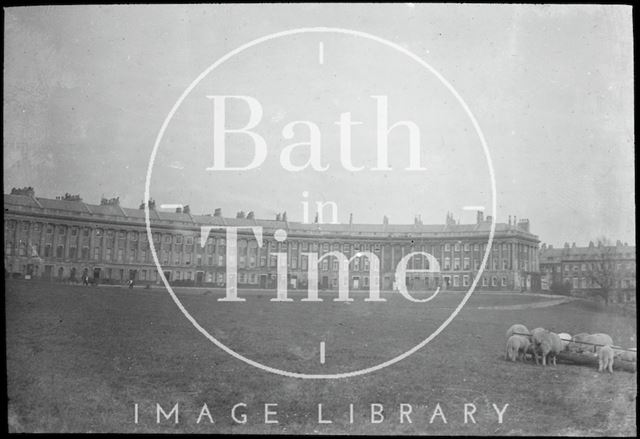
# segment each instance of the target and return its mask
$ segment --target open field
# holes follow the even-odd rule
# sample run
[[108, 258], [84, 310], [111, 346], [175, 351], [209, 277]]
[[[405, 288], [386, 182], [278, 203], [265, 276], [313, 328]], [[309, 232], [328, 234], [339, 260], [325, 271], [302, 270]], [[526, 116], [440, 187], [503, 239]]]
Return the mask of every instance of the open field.
[[[110, 287], [90, 287], [6, 281], [7, 360], [10, 431], [97, 432], [176, 432], [418, 434], [501, 434], [636, 435], [636, 373], [598, 374], [594, 368], [562, 364], [544, 368], [531, 363], [512, 363], [504, 360], [505, 331], [513, 323], [523, 323], [531, 329], [540, 326], [559, 332], [604, 332], [610, 334], [617, 345], [635, 347], [636, 321], [628, 317], [599, 313], [594, 304], [580, 300], [544, 307], [527, 307], [554, 299], [516, 293], [475, 293], [451, 325], [424, 348], [398, 363], [368, 375], [338, 380], [304, 380], [279, 376], [256, 369], [222, 351], [198, 332], [164, 291]], [[411, 303], [397, 295], [383, 294], [387, 303], [365, 303], [361, 293], [349, 305], [328, 300], [335, 293], [321, 293], [322, 303], [301, 303], [302, 292], [291, 293], [294, 302], [272, 303], [273, 292], [240, 292], [243, 303], [217, 303], [222, 291], [177, 290], [184, 307], [216, 338], [245, 356], [273, 367], [304, 373], [336, 373], [372, 366], [410, 349], [437, 328], [459, 302], [461, 293], [443, 293], [428, 304]], [[166, 420], [156, 424], [156, 402], [167, 412], [179, 402], [179, 424]], [[231, 408], [245, 402], [246, 424], [238, 424], [231, 417]], [[384, 421], [371, 424], [370, 404], [382, 404]], [[476, 404], [475, 423], [464, 423], [464, 403]], [[265, 424], [265, 403], [278, 404], [271, 407], [279, 424]], [[410, 423], [400, 417], [401, 404], [411, 405]], [[205, 402], [215, 423], [211, 424], [206, 416], [196, 423]], [[326, 364], [320, 362], [319, 342], [326, 343]], [[501, 425], [492, 403], [501, 409], [508, 403]], [[318, 424], [318, 403], [323, 405], [323, 418], [333, 423]], [[438, 402], [447, 423], [438, 415], [429, 423]], [[134, 406], [139, 406], [139, 423], [134, 423]], [[349, 415], [349, 404], [353, 404], [353, 423]], [[522, 304], [522, 309], [500, 309]]]

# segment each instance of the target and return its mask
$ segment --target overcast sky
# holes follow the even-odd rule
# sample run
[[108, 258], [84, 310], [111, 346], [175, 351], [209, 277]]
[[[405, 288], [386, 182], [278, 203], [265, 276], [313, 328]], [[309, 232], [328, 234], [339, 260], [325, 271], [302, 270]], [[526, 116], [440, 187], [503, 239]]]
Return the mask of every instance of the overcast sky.
[[[226, 53], [256, 38], [290, 29], [319, 26], [352, 29], [382, 37], [416, 54], [442, 75], [464, 99], [484, 132], [495, 170], [498, 221], [506, 222], [508, 215], [531, 219], [531, 231], [553, 246], [575, 241], [580, 246], [601, 235], [631, 243], [635, 241], [632, 16], [628, 6], [334, 5], [293, 5], [93, 6], [14, 8], [5, 9], [4, 136], [4, 193], [14, 186], [35, 186], [37, 196], [52, 197], [68, 192], [80, 194], [86, 202], [98, 204], [101, 196], [119, 196], [123, 206], [137, 207], [142, 200], [148, 161], [158, 132], [171, 107], [195, 78]], [[159, 147], [151, 181], [151, 195], [159, 203], [189, 203], [194, 213], [209, 213], [221, 206], [226, 217], [252, 209], [258, 217], [270, 218], [285, 210], [290, 220], [302, 220], [303, 191], [309, 192], [308, 201], [336, 201], [340, 220], [379, 224], [386, 214], [392, 223], [411, 223], [416, 214], [426, 223], [443, 223], [448, 210], [463, 223], [475, 220], [475, 213], [462, 207], [492, 205], [487, 161], [473, 126], [455, 98], [434, 75], [406, 56], [379, 43], [345, 34], [297, 34], [269, 41], [239, 53], [203, 79], [179, 107]], [[212, 163], [213, 104], [207, 95], [247, 95], [259, 100], [264, 114], [255, 131], [267, 141], [268, 156], [259, 169], [241, 172], [207, 172]], [[390, 172], [372, 171], [376, 161], [376, 95], [388, 96], [390, 124], [403, 120], [413, 121], [420, 130], [423, 171], [408, 171], [408, 131], [400, 127], [389, 135]], [[311, 120], [321, 133], [321, 159], [328, 171], [285, 172], [279, 158], [285, 146], [309, 140], [309, 129], [299, 125], [289, 140], [281, 132], [286, 123]], [[341, 167], [337, 119], [347, 111], [360, 123], [352, 129], [352, 160], [364, 169], [355, 173]], [[252, 161], [252, 146], [247, 136], [228, 137], [228, 159], [240, 167]], [[228, 126], [238, 127], [248, 123], [249, 107], [238, 102], [227, 109]], [[302, 148], [297, 148], [294, 164], [307, 161]]]

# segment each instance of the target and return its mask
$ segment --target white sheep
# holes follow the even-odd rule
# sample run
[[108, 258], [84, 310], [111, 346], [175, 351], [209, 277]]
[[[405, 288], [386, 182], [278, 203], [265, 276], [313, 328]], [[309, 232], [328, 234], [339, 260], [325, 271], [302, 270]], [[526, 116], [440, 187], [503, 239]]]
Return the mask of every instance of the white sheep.
[[631, 362], [637, 362], [637, 357], [635, 348], [627, 349], [629, 350], [624, 350], [620, 347], [616, 346], [611, 346], [614, 352], [614, 357], [621, 360]]
[[523, 359], [530, 345], [529, 340], [525, 337], [517, 335], [511, 335], [507, 341], [506, 348], [506, 359], [515, 362], [518, 357], [522, 357], [520, 358]]
[[563, 351], [567, 349], [569, 344], [572, 340], [572, 336], [570, 334], [566, 333], [559, 333], [558, 335], [560, 338], [562, 342], [563, 347]]
[[[556, 357], [563, 349], [562, 341], [558, 335], [549, 331], [545, 331], [547, 332], [541, 334], [540, 338], [541, 340], [539, 345], [536, 350], [542, 355], [542, 365], [546, 367], [546, 360], [547, 356], [553, 360], [553, 365], [556, 366]], [[536, 355], [536, 364], [538, 364], [538, 359]]]
[[589, 350], [589, 346], [578, 342], [583, 342], [591, 335], [587, 333], [580, 333], [572, 336], [572, 342], [568, 346], [568, 351], [576, 353], [581, 353]]
[[526, 343], [527, 347], [524, 350], [523, 359], [526, 359], [527, 355], [529, 351], [529, 346], [531, 342], [531, 337], [530, 332], [526, 326], [521, 324], [514, 324], [508, 329], [506, 334], [508, 340], [512, 336], [517, 336], [523, 339], [522, 343]]
[[538, 327], [531, 331], [531, 341], [532, 347], [531, 349], [534, 355], [535, 360], [537, 365], [539, 363], [539, 358], [540, 344], [542, 341], [542, 335], [548, 332], [545, 328]]
[[585, 337], [584, 341], [593, 345], [585, 345], [585, 350], [589, 352], [594, 352], [597, 354], [603, 346], [607, 345], [609, 346], [613, 345], [613, 341], [611, 337], [607, 334], [601, 333], [596, 333]]
[[610, 345], [605, 345], [599, 349], [598, 356], [599, 361], [598, 364], [598, 371], [603, 372], [608, 370], [610, 373], [614, 373], [612, 369], [614, 361], [614, 352]]
[[542, 335], [547, 332], [549, 332], [547, 330], [541, 327], [538, 327], [531, 331], [532, 341], [534, 344], [539, 345], [542, 340]]
[[524, 325], [520, 324], [513, 324], [508, 330], [506, 335], [507, 339], [516, 333], [530, 335], [530, 331]]

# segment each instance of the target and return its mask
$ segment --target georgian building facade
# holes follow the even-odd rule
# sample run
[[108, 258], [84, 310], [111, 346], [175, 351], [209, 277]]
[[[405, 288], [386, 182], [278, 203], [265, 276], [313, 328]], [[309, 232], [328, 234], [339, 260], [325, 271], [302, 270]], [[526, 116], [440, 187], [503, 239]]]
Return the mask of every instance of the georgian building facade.
[[554, 248], [550, 246], [543, 245], [540, 251], [540, 269], [541, 275], [549, 286], [554, 285], [565, 285], [571, 289], [587, 291], [602, 288], [595, 279], [598, 275], [593, 273], [596, 264], [610, 264], [609, 268], [603, 268], [614, 277], [612, 287], [618, 289], [636, 288], [636, 247], [618, 241], [615, 246], [609, 246], [597, 245], [592, 242], [586, 247], [579, 247], [565, 243], [564, 248]]
[[[242, 288], [274, 288], [276, 284], [276, 252], [287, 253], [288, 284], [290, 288], [307, 288], [308, 258], [304, 253], [317, 253], [321, 259], [318, 268], [318, 281], [320, 289], [338, 289], [338, 259], [332, 256], [321, 258], [327, 252], [340, 251], [349, 259], [349, 289], [369, 289], [370, 263], [368, 257], [355, 255], [360, 252], [372, 252], [380, 261], [379, 281], [381, 290], [393, 289], [396, 266], [404, 255], [416, 251], [428, 252], [438, 260], [441, 272], [437, 273], [408, 272], [405, 282], [409, 289], [468, 289], [479, 269], [487, 244], [491, 221], [478, 212], [476, 224], [457, 224], [448, 214], [446, 223], [441, 225], [424, 225], [419, 221], [408, 225], [378, 224], [307, 224], [295, 222], [249, 218], [224, 218], [218, 210], [215, 215], [194, 215], [188, 212], [162, 212], [152, 208], [150, 212], [152, 239], [165, 277], [175, 285], [223, 286], [225, 282], [227, 246], [225, 231], [216, 227], [239, 226], [237, 244], [238, 286]], [[142, 208], [135, 209], [120, 207], [118, 199], [102, 200], [100, 205], [86, 204], [77, 197], [68, 196], [50, 199], [36, 197], [32, 190], [17, 190], [4, 195], [4, 223], [5, 273], [13, 277], [54, 280], [80, 281], [84, 275], [99, 283], [120, 283], [134, 278], [138, 284], [161, 282], [151, 252]], [[516, 223], [497, 223], [491, 252], [478, 288], [513, 290], [539, 288], [538, 237], [530, 233], [528, 219]], [[409, 260], [407, 269], [416, 270], [429, 268], [427, 257], [418, 255]], [[199, 244], [202, 226], [214, 226], [203, 247]], [[263, 227], [263, 244], [261, 248], [249, 227]], [[286, 230], [287, 240], [278, 243], [273, 237], [277, 229]]]

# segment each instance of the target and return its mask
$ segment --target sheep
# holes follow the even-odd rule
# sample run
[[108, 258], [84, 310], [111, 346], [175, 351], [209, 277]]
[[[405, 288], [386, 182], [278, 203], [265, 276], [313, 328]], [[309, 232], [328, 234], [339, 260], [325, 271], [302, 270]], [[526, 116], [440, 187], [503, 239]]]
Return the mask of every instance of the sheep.
[[613, 343], [612, 339], [609, 335], [601, 333], [595, 333], [597, 334], [592, 334], [584, 338], [584, 342], [590, 343], [597, 346], [586, 345], [584, 349], [592, 352], [598, 353], [602, 346], [607, 345], [611, 346]]
[[538, 355], [540, 344], [542, 340], [542, 335], [549, 331], [543, 328], [539, 327], [531, 331], [531, 342], [533, 346], [532, 350], [536, 363], [539, 364], [539, 355]]
[[[508, 330], [506, 334], [508, 339], [514, 335], [523, 339], [522, 343], [526, 343], [527, 347], [530, 342], [530, 331], [524, 325], [520, 324], [513, 324]], [[526, 357], [526, 348], [525, 350], [524, 357]]]
[[578, 342], [583, 342], [591, 335], [587, 333], [580, 333], [573, 336], [572, 341], [568, 346], [568, 350], [575, 353], [581, 353], [584, 351], [588, 350], [588, 345], [583, 344]]
[[614, 373], [612, 369], [614, 361], [614, 352], [610, 345], [606, 345], [601, 347], [598, 353], [598, 360], [599, 358], [598, 367], [598, 371], [603, 372], [608, 370], [610, 373]]
[[621, 360], [631, 362], [637, 362], [636, 349], [632, 348], [628, 350], [623, 350], [622, 348], [615, 346], [611, 346], [614, 352], [614, 357]]
[[570, 334], [566, 333], [559, 333], [558, 335], [562, 341], [563, 349], [563, 350], [567, 350], [569, 344], [572, 340], [572, 336]]
[[525, 351], [524, 358], [525, 359], [529, 359], [527, 358], [534, 359], [536, 356], [536, 349], [534, 343], [530, 343]]
[[515, 362], [518, 357], [522, 354], [521, 357], [523, 359], [530, 345], [529, 340], [525, 337], [517, 335], [511, 335], [507, 341], [506, 348], [506, 359]]
[[532, 342], [537, 345], [539, 345], [541, 341], [541, 337], [543, 333], [549, 332], [546, 329], [539, 327], [531, 331]]
[[513, 324], [508, 330], [506, 335], [508, 340], [514, 333], [525, 334], [530, 335], [530, 333], [528, 329], [524, 325], [520, 324]]
[[[561, 352], [563, 349], [562, 341], [558, 335], [549, 331], [547, 331], [540, 336], [541, 341], [537, 349], [542, 355], [542, 365], [546, 367], [546, 357], [549, 356], [553, 361], [553, 365], [556, 366], [556, 360], [557, 354]], [[536, 364], [538, 364], [537, 357], [536, 358]]]

